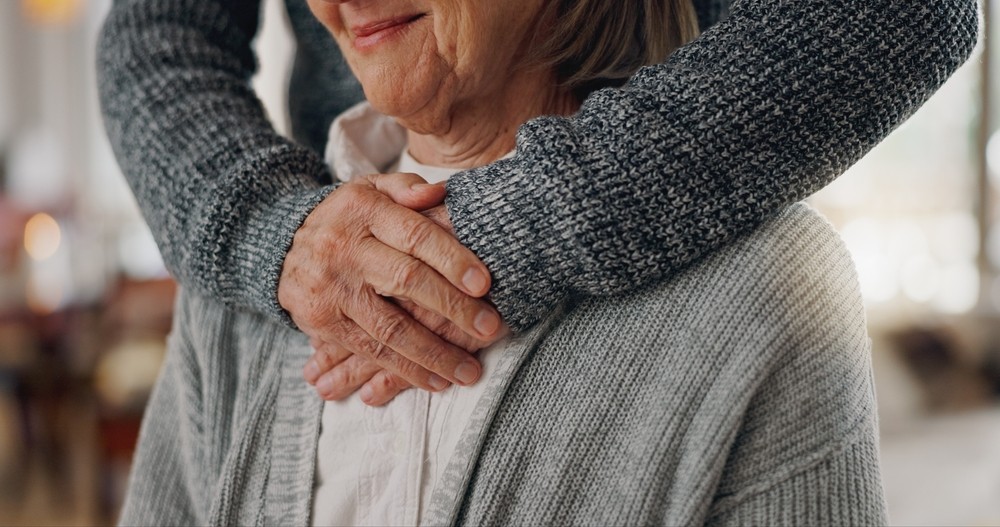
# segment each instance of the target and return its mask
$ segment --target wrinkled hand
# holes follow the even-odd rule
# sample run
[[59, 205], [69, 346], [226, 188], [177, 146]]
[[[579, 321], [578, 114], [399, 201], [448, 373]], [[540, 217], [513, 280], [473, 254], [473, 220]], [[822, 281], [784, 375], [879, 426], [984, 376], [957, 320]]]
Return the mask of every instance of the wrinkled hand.
[[[315, 351], [304, 369], [304, 375], [308, 383], [314, 385], [319, 396], [326, 400], [341, 400], [358, 391], [363, 402], [372, 406], [380, 406], [389, 402], [404, 390], [411, 388], [411, 384], [391, 373], [369, 360], [333, 346], [329, 346], [323, 351]], [[493, 341], [485, 341], [471, 337], [460, 330], [451, 322], [408, 301], [400, 301], [399, 305], [416, 319], [444, 339], [472, 353], [488, 346], [509, 332], [505, 327]]]
[[[363, 377], [360, 360], [348, 360], [352, 354], [362, 358], [396, 376], [383, 375], [371, 381], [401, 387], [403, 382], [430, 391], [440, 391], [453, 382], [467, 386], [479, 379], [481, 365], [462, 347], [471, 342], [455, 336], [454, 342], [440, 336], [398, 305], [394, 298], [430, 313], [420, 317], [439, 330], [448, 324], [434, 324], [433, 314], [448, 322], [467, 337], [486, 343], [497, 339], [503, 326], [498, 314], [486, 301], [479, 299], [489, 290], [489, 275], [484, 265], [446, 230], [419, 212], [441, 204], [445, 190], [439, 185], [427, 185], [421, 177], [411, 174], [373, 175], [342, 185], [317, 206], [296, 233], [283, 266], [277, 298], [316, 349], [357, 374], [345, 376], [343, 386]], [[455, 335], [455, 330], [443, 329], [443, 335]]]
[[[328, 346], [325, 351], [315, 351], [303, 370], [305, 380], [315, 387], [320, 397], [327, 400], [342, 400], [360, 388], [360, 397], [367, 404], [377, 406], [385, 404], [412, 385], [364, 358], [334, 346]], [[449, 320], [406, 300], [396, 300], [397, 304], [409, 313], [419, 322], [445, 340], [472, 353], [491, 345], [510, 331], [505, 327], [492, 339], [484, 340], [465, 333]], [[422, 213], [454, 236], [453, 230], [446, 208], [442, 205], [427, 210]]]

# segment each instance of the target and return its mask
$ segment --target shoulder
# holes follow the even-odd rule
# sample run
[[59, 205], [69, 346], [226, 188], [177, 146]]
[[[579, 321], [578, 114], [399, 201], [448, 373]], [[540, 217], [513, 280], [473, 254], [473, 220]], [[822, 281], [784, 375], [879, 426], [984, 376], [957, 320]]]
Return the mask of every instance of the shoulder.
[[805, 451], [817, 451], [875, 421], [871, 380], [870, 349], [862, 297], [850, 253], [829, 222], [807, 205], [796, 204], [765, 224], [657, 286], [614, 299], [588, 299], [571, 315], [598, 327], [592, 333], [622, 335], [620, 349], [633, 360], [660, 361], [675, 366], [705, 363], [714, 373], [703, 381], [720, 385], [718, 393], [741, 392], [742, 427], [754, 432], [740, 435], [736, 443], [755, 451], [780, 446], [778, 452], [801, 454]]
[[[729, 315], [739, 329], [738, 342], [757, 342], [754, 346], [742, 350], [743, 354], [758, 354], [760, 369], [747, 369], [755, 384], [729, 455], [719, 490], [720, 495], [734, 494], [748, 488], [759, 488], [825, 460], [852, 445], [877, 440], [877, 422], [866, 318], [853, 260], [842, 240], [826, 219], [808, 206], [799, 203], [713, 257], [690, 269], [691, 283], [700, 283], [707, 300], [704, 304], [731, 302], [739, 305], [743, 319]], [[734, 294], [706, 289], [710, 277], [738, 292]], [[718, 349], [717, 353], [730, 353], [730, 349]]]
[[[684, 326], [684, 331], [697, 335], [735, 335], [748, 344], [771, 348], [773, 353], [789, 347], [809, 334], [840, 335], [855, 339], [863, 337], [865, 324], [862, 298], [852, 258], [841, 238], [825, 218], [806, 204], [794, 204], [774, 218], [656, 285], [620, 297], [586, 300], [578, 309], [597, 310], [590, 318], [616, 325], [626, 319], [659, 326]], [[687, 314], [678, 319], [677, 313]]]

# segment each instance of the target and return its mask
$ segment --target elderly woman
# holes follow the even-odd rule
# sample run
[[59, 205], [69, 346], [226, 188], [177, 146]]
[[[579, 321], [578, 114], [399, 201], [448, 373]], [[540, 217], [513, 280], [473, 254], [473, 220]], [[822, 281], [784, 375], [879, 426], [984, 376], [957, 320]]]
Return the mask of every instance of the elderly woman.
[[[758, 230], [660, 285], [619, 297], [578, 299], [564, 303], [531, 330], [480, 351], [483, 377], [471, 386], [406, 391], [381, 408], [368, 407], [356, 396], [323, 404], [301, 380], [301, 368], [313, 351], [307, 336], [255, 312], [230, 307], [189, 290], [180, 292], [167, 361], [148, 408], [122, 520], [123, 524], [497, 524], [583, 523], [604, 524], [868, 524], [885, 522], [877, 458], [876, 427], [865, 321], [851, 260], [831, 227], [806, 206], [796, 205]], [[694, 33], [694, 18], [686, 0], [646, 0], [607, 8], [609, 0], [581, 0], [571, 12], [560, 12], [543, 0], [346, 2], [314, 0], [309, 4], [338, 43], [371, 100], [346, 112], [331, 126], [329, 148], [336, 176], [349, 182], [333, 192], [353, 195], [375, 187], [397, 202], [414, 202], [413, 193], [436, 192], [411, 172], [439, 182], [458, 170], [490, 163], [518, 149], [515, 130], [534, 116], [573, 114], [589, 91], [619, 83], [641, 65], [657, 62]]]
[[[645, 68], [620, 91], [605, 91], [588, 98], [578, 115], [531, 120], [519, 131], [519, 147], [510, 158], [460, 172], [448, 180], [447, 212], [433, 215], [454, 224], [454, 238], [432, 236], [434, 244], [414, 241], [433, 232], [373, 188], [338, 193], [321, 155], [331, 121], [363, 97], [336, 44], [302, 0], [284, 0], [297, 45], [290, 85], [291, 141], [277, 134], [248, 84], [256, 66], [251, 43], [258, 29], [260, 0], [120, 0], [113, 3], [100, 40], [98, 67], [102, 107], [112, 145], [171, 272], [185, 288], [232, 306], [247, 307], [304, 332], [336, 363], [348, 352], [370, 357], [408, 382], [424, 388], [475, 377], [480, 369], [461, 348], [460, 333], [495, 330], [498, 312], [514, 332], [524, 331], [574, 295], [611, 296], [660, 282], [831, 181], [903, 121], [968, 57], [977, 33], [977, 0], [796, 0], [693, 0], [704, 35], [656, 66]], [[346, 360], [316, 383], [324, 397], [343, 398], [367, 372], [354, 369], [359, 360]], [[409, 315], [372, 291], [401, 277], [405, 297], [449, 321]], [[374, 404], [387, 400], [396, 384], [382, 374], [361, 394]], [[421, 209], [440, 189], [423, 189], [403, 201]], [[496, 308], [474, 301], [488, 291]]]

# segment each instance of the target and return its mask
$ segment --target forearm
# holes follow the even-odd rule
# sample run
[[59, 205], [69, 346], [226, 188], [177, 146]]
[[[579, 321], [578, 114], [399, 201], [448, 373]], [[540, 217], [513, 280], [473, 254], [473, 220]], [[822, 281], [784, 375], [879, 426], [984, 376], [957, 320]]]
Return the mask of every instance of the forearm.
[[459, 238], [485, 262], [493, 274], [492, 298], [512, 328], [524, 330], [568, 294], [609, 295], [658, 281], [828, 183], [867, 152], [920, 106], [967, 57], [975, 43], [978, 10], [974, 0], [938, 0], [930, 2], [807, 0], [792, 2], [745, 0], [735, 5], [729, 18], [674, 54], [666, 64], [644, 69], [622, 90], [605, 90], [590, 97], [576, 118], [539, 118], [520, 129], [516, 157], [451, 178], [447, 206]]
[[283, 317], [275, 292], [282, 263], [295, 231], [311, 209], [331, 190], [325, 166], [318, 156], [281, 138], [273, 129], [248, 83], [256, 64], [250, 45], [256, 31], [258, 3], [232, 0], [179, 0], [173, 1], [134, 0], [116, 2], [105, 24], [99, 44], [98, 66], [101, 101], [107, 129], [121, 167], [152, 230], [170, 271], [184, 284], [230, 304], [240, 304]]

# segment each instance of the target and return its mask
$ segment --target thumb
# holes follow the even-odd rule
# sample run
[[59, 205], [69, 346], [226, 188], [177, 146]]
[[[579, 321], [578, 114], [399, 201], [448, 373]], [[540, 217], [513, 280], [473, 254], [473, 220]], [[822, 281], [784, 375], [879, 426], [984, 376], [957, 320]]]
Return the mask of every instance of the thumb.
[[443, 202], [446, 192], [444, 185], [436, 184], [428, 184], [421, 176], [411, 173], [395, 173], [391, 174], [374, 174], [365, 177], [379, 191], [385, 194], [397, 204], [418, 211], [422, 211], [437, 206]]

